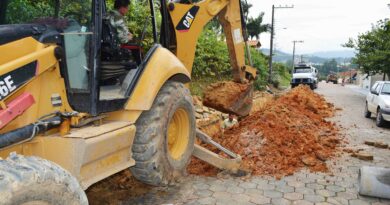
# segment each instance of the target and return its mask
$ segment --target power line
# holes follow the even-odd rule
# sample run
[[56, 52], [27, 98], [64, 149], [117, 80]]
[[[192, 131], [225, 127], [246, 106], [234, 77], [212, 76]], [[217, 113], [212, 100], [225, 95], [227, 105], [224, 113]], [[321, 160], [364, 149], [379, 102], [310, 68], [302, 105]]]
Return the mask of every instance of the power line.
[[293, 52], [292, 63], [292, 67], [294, 70], [295, 60], [295, 49], [296, 43], [304, 43], [304, 41], [300, 40], [294, 40], [293, 43]]

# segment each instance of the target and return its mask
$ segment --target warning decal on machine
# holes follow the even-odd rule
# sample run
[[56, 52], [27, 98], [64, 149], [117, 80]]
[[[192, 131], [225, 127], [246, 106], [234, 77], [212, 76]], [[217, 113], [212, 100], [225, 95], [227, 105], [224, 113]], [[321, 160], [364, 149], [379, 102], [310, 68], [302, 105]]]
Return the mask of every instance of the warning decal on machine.
[[20, 87], [35, 76], [37, 67], [37, 61], [35, 61], [16, 69], [1, 76], [0, 77], [0, 100], [4, 99], [5, 98], [18, 88]]
[[239, 29], [235, 29], [233, 32], [233, 36], [234, 42], [236, 44], [242, 43], [243, 42], [243, 38], [241, 33], [241, 29], [237, 28]]

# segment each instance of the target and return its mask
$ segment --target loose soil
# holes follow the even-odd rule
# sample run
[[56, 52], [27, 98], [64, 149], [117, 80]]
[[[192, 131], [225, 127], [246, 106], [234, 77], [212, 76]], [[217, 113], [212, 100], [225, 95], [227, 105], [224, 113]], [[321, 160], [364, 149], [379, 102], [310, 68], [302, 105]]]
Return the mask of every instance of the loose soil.
[[237, 83], [230, 81], [224, 81], [222, 82], [218, 82], [210, 85], [206, 88], [204, 92], [203, 103], [205, 106], [210, 107], [223, 112], [228, 113], [236, 114], [242, 116], [249, 114], [252, 97], [253, 97], [252, 88], [253, 85], [249, 84], [245, 84]]
[[[335, 109], [333, 105], [326, 102], [323, 97], [315, 93], [306, 86], [299, 86], [277, 99], [271, 101], [265, 108], [253, 113], [241, 121], [238, 127], [226, 131], [222, 134], [213, 136], [213, 139], [227, 148], [241, 155], [243, 159], [243, 168], [247, 169], [254, 175], [270, 175], [279, 178], [287, 175], [291, 175], [295, 172], [304, 167], [308, 167], [311, 171], [316, 171], [324, 172], [329, 171], [325, 161], [335, 156], [341, 142], [336, 125], [325, 119], [334, 115]], [[211, 176], [215, 175], [220, 171], [215, 168], [197, 159], [193, 158], [188, 168], [188, 172], [192, 174]]]

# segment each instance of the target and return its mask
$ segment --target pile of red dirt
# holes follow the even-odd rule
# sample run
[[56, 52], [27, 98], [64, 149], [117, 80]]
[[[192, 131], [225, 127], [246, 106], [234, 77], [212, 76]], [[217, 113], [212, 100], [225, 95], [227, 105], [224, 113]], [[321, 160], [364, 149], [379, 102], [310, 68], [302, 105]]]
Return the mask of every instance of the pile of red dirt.
[[[312, 171], [318, 171], [325, 172], [328, 170], [325, 161], [336, 155], [341, 140], [338, 136], [338, 130], [335, 124], [325, 120], [325, 118], [333, 116], [335, 110], [333, 105], [326, 102], [323, 97], [315, 93], [306, 86], [299, 86], [268, 104], [264, 110], [252, 114], [241, 121], [239, 126], [231, 130], [227, 130], [221, 135], [213, 136], [213, 139], [229, 149], [241, 155], [243, 159], [243, 167], [252, 172], [252, 175], [270, 175], [279, 178], [283, 176], [290, 175], [302, 168], [307, 167]], [[211, 176], [217, 174], [219, 170], [197, 159], [193, 159], [187, 171], [192, 174], [205, 175]]]

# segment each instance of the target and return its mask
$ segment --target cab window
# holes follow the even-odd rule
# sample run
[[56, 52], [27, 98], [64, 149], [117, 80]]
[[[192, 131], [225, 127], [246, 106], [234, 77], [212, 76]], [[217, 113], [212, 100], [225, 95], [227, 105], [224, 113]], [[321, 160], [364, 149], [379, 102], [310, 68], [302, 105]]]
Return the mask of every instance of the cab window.
[[87, 92], [89, 89], [89, 71], [91, 70], [90, 59], [91, 42], [93, 33], [92, 30], [92, 0], [76, 0], [66, 4], [66, 3], [60, 5], [59, 15], [61, 19], [65, 19], [67, 24], [62, 33], [64, 41], [64, 45], [66, 54], [67, 74], [70, 88], [73, 89]]
[[89, 54], [92, 34], [92, 0], [74, 0], [70, 1], [50, 0], [9, 0], [0, 2], [0, 24], [42, 24], [51, 26], [60, 32], [63, 37], [66, 56], [66, 62], [67, 66], [66, 73], [68, 77], [68, 83], [71, 89], [82, 90], [86, 92], [89, 87], [89, 77], [90, 63]]

